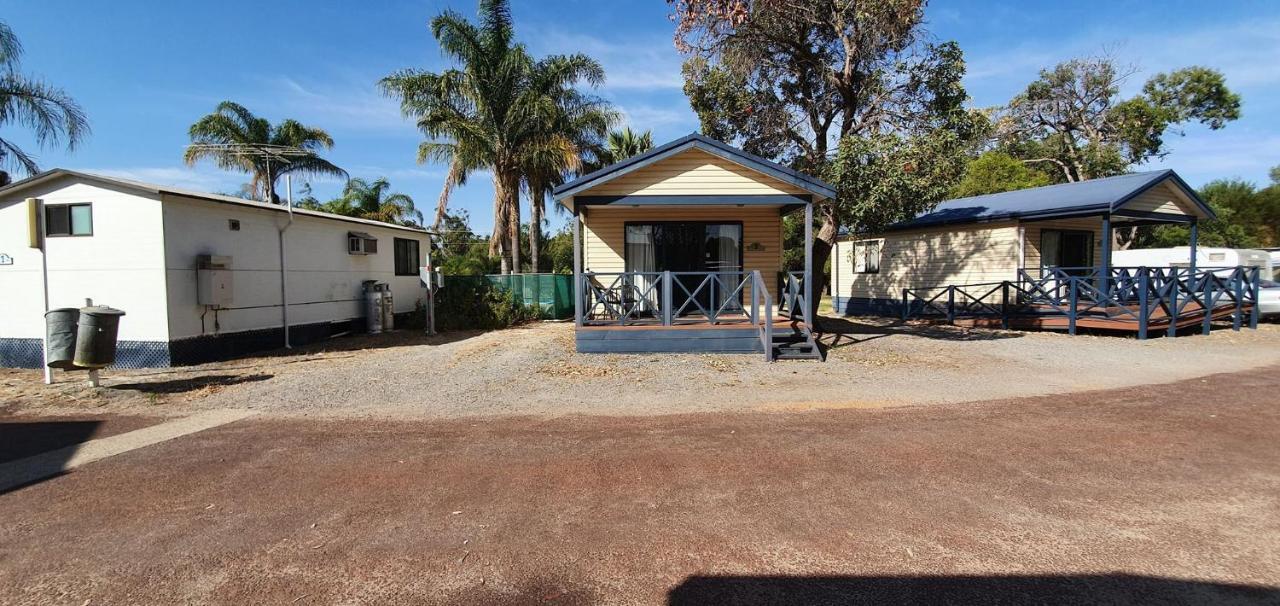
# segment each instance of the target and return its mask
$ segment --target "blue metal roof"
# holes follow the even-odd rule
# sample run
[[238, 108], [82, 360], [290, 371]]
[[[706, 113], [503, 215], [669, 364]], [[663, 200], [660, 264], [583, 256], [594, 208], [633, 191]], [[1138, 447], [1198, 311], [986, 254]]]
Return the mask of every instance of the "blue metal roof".
[[1122, 212], [1125, 203], [1149, 189], [1167, 181], [1179, 188], [1210, 218], [1215, 218], [1214, 213], [1174, 171], [1166, 169], [1089, 180], [944, 201], [932, 211], [919, 215], [915, 219], [894, 225], [887, 231], [894, 231], [931, 226], [983, 222], [1010, 219], [1045, 219], [1095, 215], [1111, 212]]
[[616, 177], [647, 166], [691, 148], [698, 149], [721, 157], [796, 186], [804, 190], [823, 197], [835, 197], [835, 188], [819, 179], [696, 133], [686, 136], [609, 166], [599, 169], [553, 189], [553, 199], [560, 200]]

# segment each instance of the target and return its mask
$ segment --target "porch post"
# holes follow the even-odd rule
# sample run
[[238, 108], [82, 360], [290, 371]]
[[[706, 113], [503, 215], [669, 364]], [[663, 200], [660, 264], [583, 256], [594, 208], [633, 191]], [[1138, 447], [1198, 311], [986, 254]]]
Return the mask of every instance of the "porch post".
[[[813, 204], [811, 200], [805, 203], [804, 223], [805, 245], [805, 274], [803, 290], [806, 308], [802, 312], [807, 328], [813, 330], [813, 321], [811, 315], [811, 310], [816, 308], [815, 302], [813, 298], [813, 273], [812, 260], [813, 238], [812, 228], [813, 220]], [[772, 322], [772, 317], [766, 321]]]
[[1191, 276], [1188, 277], [1194, 278], [1197, 267], [1198, 231], [1198, 220], [1193, 218], [1190, 224], [1189, 255], [1189, 267]]
[[1111, 253], [1113, 234], [1110, 212], [1102, 216], [1102, 224], [1101, 259], [1099, 260], [1100, 286], [1104, 298], [1109, 298], [1110, 294], [1110, 287], [1109, 283], [1111, 267]]
[[573, 286], [575, 326], [583, 326], [583, 312], [582, 305], [583, 301], [582, 284], [582, 251], [580, 218], [578, 208], [575, 202], [572, 219], [573, 251], [573, 270], [574, 282]]

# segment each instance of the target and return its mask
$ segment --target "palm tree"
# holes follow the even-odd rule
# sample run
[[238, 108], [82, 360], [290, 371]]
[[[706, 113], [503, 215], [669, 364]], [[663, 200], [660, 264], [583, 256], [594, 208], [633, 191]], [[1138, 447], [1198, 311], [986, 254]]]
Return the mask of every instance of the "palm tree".
[[621, 130], [616, 130], [609, 132], [605, 148], [600, 160], [604, 166], [614, 164], [633, 156], [649, 151], [653, 146], [652, 131], [647, 130], [642, 133], [637, 133], [628, 126]]
[[214, 112], [203, 117], [189, 128], [191, 143], [184, 152], [184, 163], [192, 166], [203, 159], [211, 159], [218, 167], [252, 174], [252, 186], [269, 202], [280, 203], [275, 191], [275, 182], [282, 174], [325, 175], [346, 178], [347, 172], [317, 155], [318, 150], [332, 148], [333, 140], [323, 129], [306, 126], [292, 119], [287, 119], [276, 125], [251, 113], [247, 108], [230, 101], [224, 101], [216, 107]]
[[[584, 172], [584, 167], [601, 147], [601, 142], [610, 125], [618, 120], [618, 115], [603, 100], [583, 94], [553, 77], [540, 80], [548, 83], [547, 97], [555, 100], [558, 111], [548, 128], [554, 139], [568, 145], [533, 149], [525, 156], [522, 165], [525, 187], [529, 195], [531, 214], [529, 236], [531, 271], [539, 272], [542, 222], [546, 197], [554, 187], [566, 182], [570, 176]], [[541, 69], [555, 70], [556, 65], [539, 63]]]
[[522, 44], [515, 43], [508, 0], [480, 0], [478, 25], [470, 22], [454, 11], [445, 11], [431, 20], [431, 32], [445, 54], [459, 66], [439, 73], [408, 69], [383, 78], [379, 83], [386, 94], [400, 100], [403, 113], [414, 118], [428, 140], [419, 145], [418, 162], [437, 162], [449, 166], [436, 211], [435, 226], [443, 219], [451, 192], [477, 170], [490, 170], [494, 186], [494, 230], [489, 254], [501, 257], [502, 272], [519, 271], [520, 189], [523, 168], [532, 154], [577, 155], [572, 142], [550, 129], [562, 109], [548, 93], [572, 86], [581, 79], [596, 87], [604, 80], [601, 65], [584, 55], [552, 56], [535, 63]]
[[[23, 50], [20, 42], [9, 26], [0, 20], [0, 128], [12, 123], [32, 129], [36, 144], [43, 149], [65, 144], [67, 151], [73, 151], [90, 132], [87, 118], [77, 103], [62, 90], [17, 72]], [[7, 185], [12, 179], [6, 169], [19, 169], [28, 175], [39, 172], [38, 165], [32, 157], [10, 140], [0, 137], [0, 186]]]
[[386, 178], [379, 178], [371, 183], [363, 179], [355, 178], [349, 180], [344, 188], [342, 196], [323, 205], [321, 209], [330, 212], [390, 223], [413, 225], [420, 225], [423, 219], [422, 213], [417, 210], [411, 197], [401, 193], [387, 193], [389, 182]]

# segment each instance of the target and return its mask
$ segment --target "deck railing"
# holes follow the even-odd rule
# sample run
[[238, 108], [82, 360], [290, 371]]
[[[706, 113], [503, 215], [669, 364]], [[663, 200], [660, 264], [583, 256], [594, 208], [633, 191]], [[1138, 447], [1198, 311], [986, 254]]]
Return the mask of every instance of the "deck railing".
[[779, 313], [792, 320], [802, 320], [806, 326], [812, 326], [811, 317], [811, 310], [805, 297], [804, 281], [805, 277], [804, 272], [786, 272], [781, 275], [782, 289], [779, 306]]
[[1246, 321], [1255, 329], [1259, 313], [1257, 303], [1261, 281], [1260, 270], [1255, 267], [1176, 268], [1119, 267], [1111, 269], [1105, 279], [1097, 268], [1050, 268], [1036, 276], [1025, 270], [1019, 270], [1018, 280], [973, 284], [903, 289], [902, 319], [933, 317], [953, 321], [968, 318], [999, 318], [1006, 329], [1013, 318], [1055, 316], [1067, 318], [1068, 333], [1074, 334], [1078, 320], [1087, 317], [1133, 322], [1140, 338], [1145, 338], [1152, 322], [1157, 319], [1166, 323], [1168, 334], [1172, 336], [1180, 326], [1180, 319], [1195, 314], [1202, 314], [1202, 332], [1209, 333], [1215, 315], [1226, 309], [1231, 311], [1233, 329], [1239, 330]]
[[754, 322], [760, 311], [755, 301], [749, 309], [742, 303], [754, 281], [753, 272], [732, 271], [710, 272], [589, 272], [582, 274], [578, 292], [582, 299], [583, 325], [611, 325], [660, 324], [666, 326], [691, 323], [725, 324]]

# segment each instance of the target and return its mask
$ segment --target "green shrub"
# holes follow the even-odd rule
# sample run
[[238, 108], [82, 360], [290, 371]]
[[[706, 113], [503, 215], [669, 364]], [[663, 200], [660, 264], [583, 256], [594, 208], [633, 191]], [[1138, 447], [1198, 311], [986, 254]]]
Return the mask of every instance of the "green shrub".
[[483, 276], [449, 276], [446, 287], [436, 291], [436, 325], [438, 330], [446, 331], [453, 330], [480, 329], [484, 330], [505, 328], [536, 320], [539, 316], [538, 310], [523, 304], [510, 292], [493, 284]]

